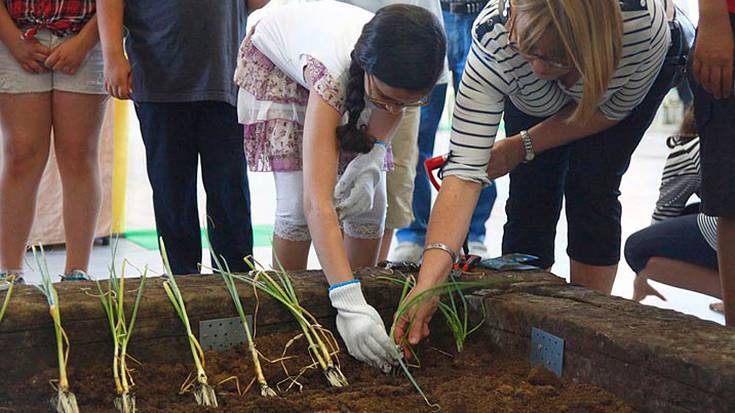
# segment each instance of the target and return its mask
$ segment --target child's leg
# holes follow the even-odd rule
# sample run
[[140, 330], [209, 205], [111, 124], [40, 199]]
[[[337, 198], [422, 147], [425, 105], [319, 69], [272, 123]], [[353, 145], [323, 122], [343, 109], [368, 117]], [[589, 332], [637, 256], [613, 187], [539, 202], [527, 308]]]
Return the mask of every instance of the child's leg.
[[51, 93], [34, 93], [12, 94], [0, 93], [0, 127], [3, 139], [3, 149], [2, 172], [0, 178], [0, 270], [22, 270], [24, 252], [34, 216], [38, 188], [49, 154], [51, 119]]
[[273, 268], [279, 268], [279, 262], [285, 270], [292, 271], [305, 270], [307, 266], [309, 250], [311, 243], [311, 239], [303, 209], [303, 174], [300, 170], [292, 172], [274, 172], [277, 200], [275, 224], [273, 242], [273, 255], [272, 264]]
[[98, 156], [100, 131], [105, 112], [106, 95], [54, 91], [52, 96], [53, 112], [54, 146], [63, 188], [63, 210], [67, 249], [65, 275], [74, 270], [87, 270], [97, 220], [101, 201], [101, 189]]

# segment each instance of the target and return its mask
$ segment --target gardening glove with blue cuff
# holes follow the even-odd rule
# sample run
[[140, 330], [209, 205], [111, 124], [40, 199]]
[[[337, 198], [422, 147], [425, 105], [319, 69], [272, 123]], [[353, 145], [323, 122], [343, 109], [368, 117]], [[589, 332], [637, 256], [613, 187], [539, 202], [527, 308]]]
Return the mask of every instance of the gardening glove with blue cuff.
[[362, 293], [359, 281], [356, 280], [334, 285], [330, 288], [329, 295], [332, 305], [337, 311], [336, 323], [338, 331], [346, 345], [349, 354], [357, 359], [381, 370], [385, 373], [389, 373], [400, 357], [400, 352], [388, 335], [383, 321], [377, 311], [367, 303]]
[[376, 190], [380, 181], [387, 151], [385, 143], [378, 141], [370, 152], [356, 156], [348, 165], [335, 187], [334, 196], [335, 207], [340, 221], [359, 215], [372, 209]]

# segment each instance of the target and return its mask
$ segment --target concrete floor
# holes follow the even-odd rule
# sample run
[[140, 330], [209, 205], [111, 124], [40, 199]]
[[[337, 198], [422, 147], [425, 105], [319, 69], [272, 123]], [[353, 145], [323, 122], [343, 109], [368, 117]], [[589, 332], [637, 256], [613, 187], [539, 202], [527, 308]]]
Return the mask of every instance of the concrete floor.
[[[622, 230], [624, 239], [632, 233], [647, 226], [657, 196], [661, 173], [668, 150], [664, 140], [676, 129], [671, 125], [663, 125], [663, 117], [661, 114], [635, 153], [621, 187], [623, 210]], [[129, 175], [127, 205], [127, 228], [154, 228], [150, 187], [146, 178], [144, 149], [140, 139], [137, 121], [133, 116], [130, 126]], [[724, 318], [708, 309], [708, 305], [716, 300], [707, 296], [653, 283], [668, 300], [664, 302], [656, 298], [645, 299], [644, 304], [673, 309], [724, 324]], [[275, 191], [271, 174], [265, 173], [250, 174], [253, 217], [253, 224], [272, 223], [275, 206]], [[498, 198], [487, 226], [487, 247], [491, 256], [500, 255], [500, 245], [503, 225], [506, 219], [504, 207], [508, 192], [508, 177], [497, 180]], [[156, 252], [146, 250], [121, 238], [117, 252], [118, 260], [124, 258], [140, 268], [148, 266], [153, 273], [161, 273], [162, 265]], [[552, 270], [555, 274], [568, 278], [569, 266], [565, 252], [566, 242], [566, 221], [563, 214], [557, 229], [557, 263]], [[613, 294], [627, 298], [631, 297], [634, 274], [625, 262], [621, 262]], [[95, 246], [90, 267], [90, 274], [103, 277], [111, 261], [110, 247]], [[57, 247], [47, 252], [48, 265], [52, 276], [63, 270], [65, 256], [63, 247]], [[28, 282], [37, 282], [40, 278], [34, 270], [33, 257], [28, 254], [27, 277]], [[445, 131], [437, 137], [436, 153], [446, 153], [448, 137]], [[255, 257], [263, 263], [270, 262], [270, 248], [256, 248]], [[316, 257], [312, 249], [309, 268], [318, 268]], [[200, 183], [200, 211], [205, 195]], [[204, 250], [205, 264], [208, 264], [208, 254]]]

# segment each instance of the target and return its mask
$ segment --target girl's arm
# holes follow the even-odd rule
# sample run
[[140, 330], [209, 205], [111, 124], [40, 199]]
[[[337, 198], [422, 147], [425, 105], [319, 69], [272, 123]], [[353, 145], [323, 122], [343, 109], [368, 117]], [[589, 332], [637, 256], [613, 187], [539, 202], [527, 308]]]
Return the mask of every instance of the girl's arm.
[[343, 243], [343, 238], [332, 199], [335, 186], [337, 168], [339, 155], [337, 145], [336, 128], [341, 119], [340, 114], [320, 97], [316, 92], [312, 91], [309, 96], [305, 118], [303, 146], [304, 198], [304, 211], [315, 248], [324, 273], [331, 285], [352, 280], [353, 275]]
[[43, 73], [49, 70], [41, 64], [51, 53], [50, 49], [34, 39], [30, 40], [24, 40], [21, 31], [15, 24], [9, 14], [4, 2], [0, 1], [0, 40], [4, 43], [21, 67], [28, 72], [33, 73]]
[[85, 24], [80, 32], [75, 36], [69, 38], [54, 48], [51, 53], [45, 61], [45, 66], [55, 71], [60, 71], [69, 75], [74, 75], [85, 60], [89, 52], [99, 41], [97, 19], [96, 14]]

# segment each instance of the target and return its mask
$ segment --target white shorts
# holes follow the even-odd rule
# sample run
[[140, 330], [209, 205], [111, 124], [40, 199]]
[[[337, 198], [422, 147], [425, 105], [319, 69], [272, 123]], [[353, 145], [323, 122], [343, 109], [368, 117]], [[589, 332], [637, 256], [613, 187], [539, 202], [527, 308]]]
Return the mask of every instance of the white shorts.
[[[0, 42], [0, 93], [16, 94], [25, 93], [36, 93], [49, 92], [53, 90], [87, 94], [106, 94], [103, 78], [103, 58], [101, 48], [99, 43], [91, 50], [75, 75], [71, 76], [60, 72], [52, 72], [38, 74], [25, 71], [15, 59], [4, 43]], [[35, 37], [39, 42], [50, 48], [54, 48], [72, 36], [62, 37], [55, 36], [47, 30], [40, 30]]]
[[[277, 202], [274, 232], [279, 238], [294, 241], [307, 241], [311, 239], [303, 207], [303, 171], [294, 171], [292, 172], [273, 172], [275, 179]], [[379, 186], [376, 191], [373, 203], [374, 207], [369, 211], [357, 216], [348, 219], [341, 223], [344, 234], [350, 237], [360, 239], [379, 239], [383, 236], [386, 213], [386, 183], [385, 174], [383, 171]]]

